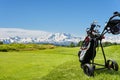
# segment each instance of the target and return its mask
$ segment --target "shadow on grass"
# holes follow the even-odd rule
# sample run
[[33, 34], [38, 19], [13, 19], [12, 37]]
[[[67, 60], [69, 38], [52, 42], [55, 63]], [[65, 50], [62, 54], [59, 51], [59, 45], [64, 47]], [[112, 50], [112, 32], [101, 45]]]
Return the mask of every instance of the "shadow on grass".
[[120, 75], [120, 71], [116, 71], [111, 69], [103, 69], [101, 70], [95, 70], [95, 75], [105, 74], [114, 75]]
[[79, 66], [80, 65], [75, 65], [79, 63], [76, 61], [70, 61], [68, 62], [63, 63], [65, 64], [60, 65], [53, 70], [47, 75], [41, 78], [40, 80], [79, 80], [81, 79], [77, 76], [80, 76], [80, 71], [81, 73]]
[[79, 62], [75, 60], [76, 61], [71, 61], [63, 63], [65, 64], [60, 65], [50, 72], [50, 73], [43, 77], [39, 79], [33, 79], [36, 80], [94, 80], [92, 79], [97, 80], [118, 80], [119, 79], [120, 71], [115, 71], [106, 69], [102, 70], [95, 70], [95, 76], [93, 77], [89, 77], [85, 75], [83, 71], [80, 67]]

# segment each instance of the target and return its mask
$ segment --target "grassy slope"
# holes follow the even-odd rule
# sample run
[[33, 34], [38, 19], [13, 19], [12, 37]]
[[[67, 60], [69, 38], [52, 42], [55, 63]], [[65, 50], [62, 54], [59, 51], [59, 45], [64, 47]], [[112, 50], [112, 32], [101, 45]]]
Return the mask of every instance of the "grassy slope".
[[[15, 52], [0, 52], [0, 79], [5, 80], [17, 80], [15, 79], [20, 80], [30, 80], [30, 79], [32, 80], [39, 79], [43, 76], [44, 76], [59, 65], [62, 64], [67, 61], [72, 60], [73, 56], [73, 54], [71, 54], [75, 51], [72, 51], [72, 47], [71, 49], [69, 48], [56, 48], [54, 49], [50, 49], [34, 51], [25, 51], [21, 52], [23, 51]], [[75, 54], [76, 56], [76, 53]]]
[[[57, 47], [59, 48], [52, 49], [40, 50], [36, 51], [32, 51], [8, 52], [0, 52], [0, 80], [91, 80], [94, 78], [90, 78], [85, 75], [82, 70], [79, 66], [78, 57], [77, 58], [77, 53], [79, 49], [80, 48], [71, 48]], [[95, 75], [94, 80], [118, 80], [120, 77], [120, 71], [117, 72], [113, 71], [103, 70], [101, 71], [95, 71]], [[120, 65], [120, 49], [119, 51], [120, 46], [113, 46], [109, 47], [106, 47], [105, 50], [107, 58], [110, 58], [115, 59]], [[103, 63], [102, 55], [99, 50], [96, 57], [96, 61], [102, 63]]]
[[[95, 73], [95, 77], [89, 77], [85, 75], [84, 76], [83, 70], [79, 68], [79, 61], [78, 63], [77, 59], [76, 59], [72, 61], [69, 61], [59, 66], [53, 70], [46, 76], [45, 76], [40, 80], [94, 80], [92, 79], [97, 80], [119, 80], [120, 78], [120, 70], [116, 72], [116, 71], [106, 69], [104, 70], [96, 70]], [[116, 60], [119, 65], [120, 65], [120, 46], [109, 46], [111, 47], [106, 47], [105, 50], [107, 59], [112, 59]], [[102, 63], [103, 65], [104, 61], [102, 55], [100, 50], [99, 50], [96, 57], [95, 61], [99, 63]], [[97, 65], [96, 67], [98, 67]]]

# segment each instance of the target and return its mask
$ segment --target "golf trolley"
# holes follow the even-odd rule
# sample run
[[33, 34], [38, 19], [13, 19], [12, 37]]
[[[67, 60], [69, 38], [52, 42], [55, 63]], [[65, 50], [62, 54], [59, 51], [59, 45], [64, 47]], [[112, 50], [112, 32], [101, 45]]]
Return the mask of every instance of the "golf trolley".
[[[90, 76], [94, 76], [94, 70], [99, 69], [99, 70], [107, 68], [110, 69], [114, 69], [112, 70], [118, 71], [118, 67], [119, 69], [117, 62], [113, 60], [106, 60], [106, 58], [103, 47], [102, 43], [102, 39], [104, 39], [104, 35], [107, 33], [112, 33], [114, 35], [120, 34], [120, 19], [115, 19], [115, 17], [120, 17], [120, 13], [118, 12], [114, 12], [114, 15], [111, 17], [110, 18], [107, 23], [102, 32], [101, 34], [96, 28], [101, 26], [98, 25], [94, 23], [96, 22], [94, 22], [92, 23], [90, 28], [87, 28], [86, 33], [87, 31], [87, 35], [82, 43], [80, 50], [78, 53], [79, 60], [81, 64], [81, 67], [86, 75]], [[102, 65], [103, 64], [94, 63], [94, 59], [96, 55], [96, 49], [98, 46], [99, 45], [100, 45], [104, 59], [104, 64]], [[99, 66], [103, 66], [102, 68], [98, 68], [94, 67], [97, 65]]]

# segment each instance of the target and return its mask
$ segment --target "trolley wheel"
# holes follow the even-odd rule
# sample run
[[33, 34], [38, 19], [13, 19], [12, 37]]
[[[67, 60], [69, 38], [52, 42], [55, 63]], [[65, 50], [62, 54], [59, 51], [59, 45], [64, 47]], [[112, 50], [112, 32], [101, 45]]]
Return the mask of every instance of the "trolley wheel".
[[85, 74], [89, 76], [94, 76], [94, 67], [93, 67], [89, 64], [84, 64], [83, 69]]
[[112, 60], [107, 60], [106, 65], [107, 68], [110, 69], [112, 68], [113, 70], [118, 71], [119, 67], [116, 61]]

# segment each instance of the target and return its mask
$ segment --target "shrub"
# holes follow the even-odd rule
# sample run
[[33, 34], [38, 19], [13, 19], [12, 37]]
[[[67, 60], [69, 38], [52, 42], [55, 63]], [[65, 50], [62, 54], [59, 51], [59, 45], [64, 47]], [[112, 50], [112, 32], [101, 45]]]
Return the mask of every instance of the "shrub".
[[2, 40], [1, 42], [0, 40], [0, 45], [3, 44]]
[[75, 47], [75, 45], [72, 41], [70, 44], [70, 47]]
[[105, 47], [113, 45], [111, 42], [104, 42], [103, 45], [103, 47]]
[[13, 43], [11, 44], [6, 44], [0, 45], [0, 51], [2, 52], [15, 51], [25, 51], [34, 50], [38, 50], [51, 49], [55, 48], [55, 46], [54, 45], [46, 44], [48, 45], [38, 44], [23, 44]]

